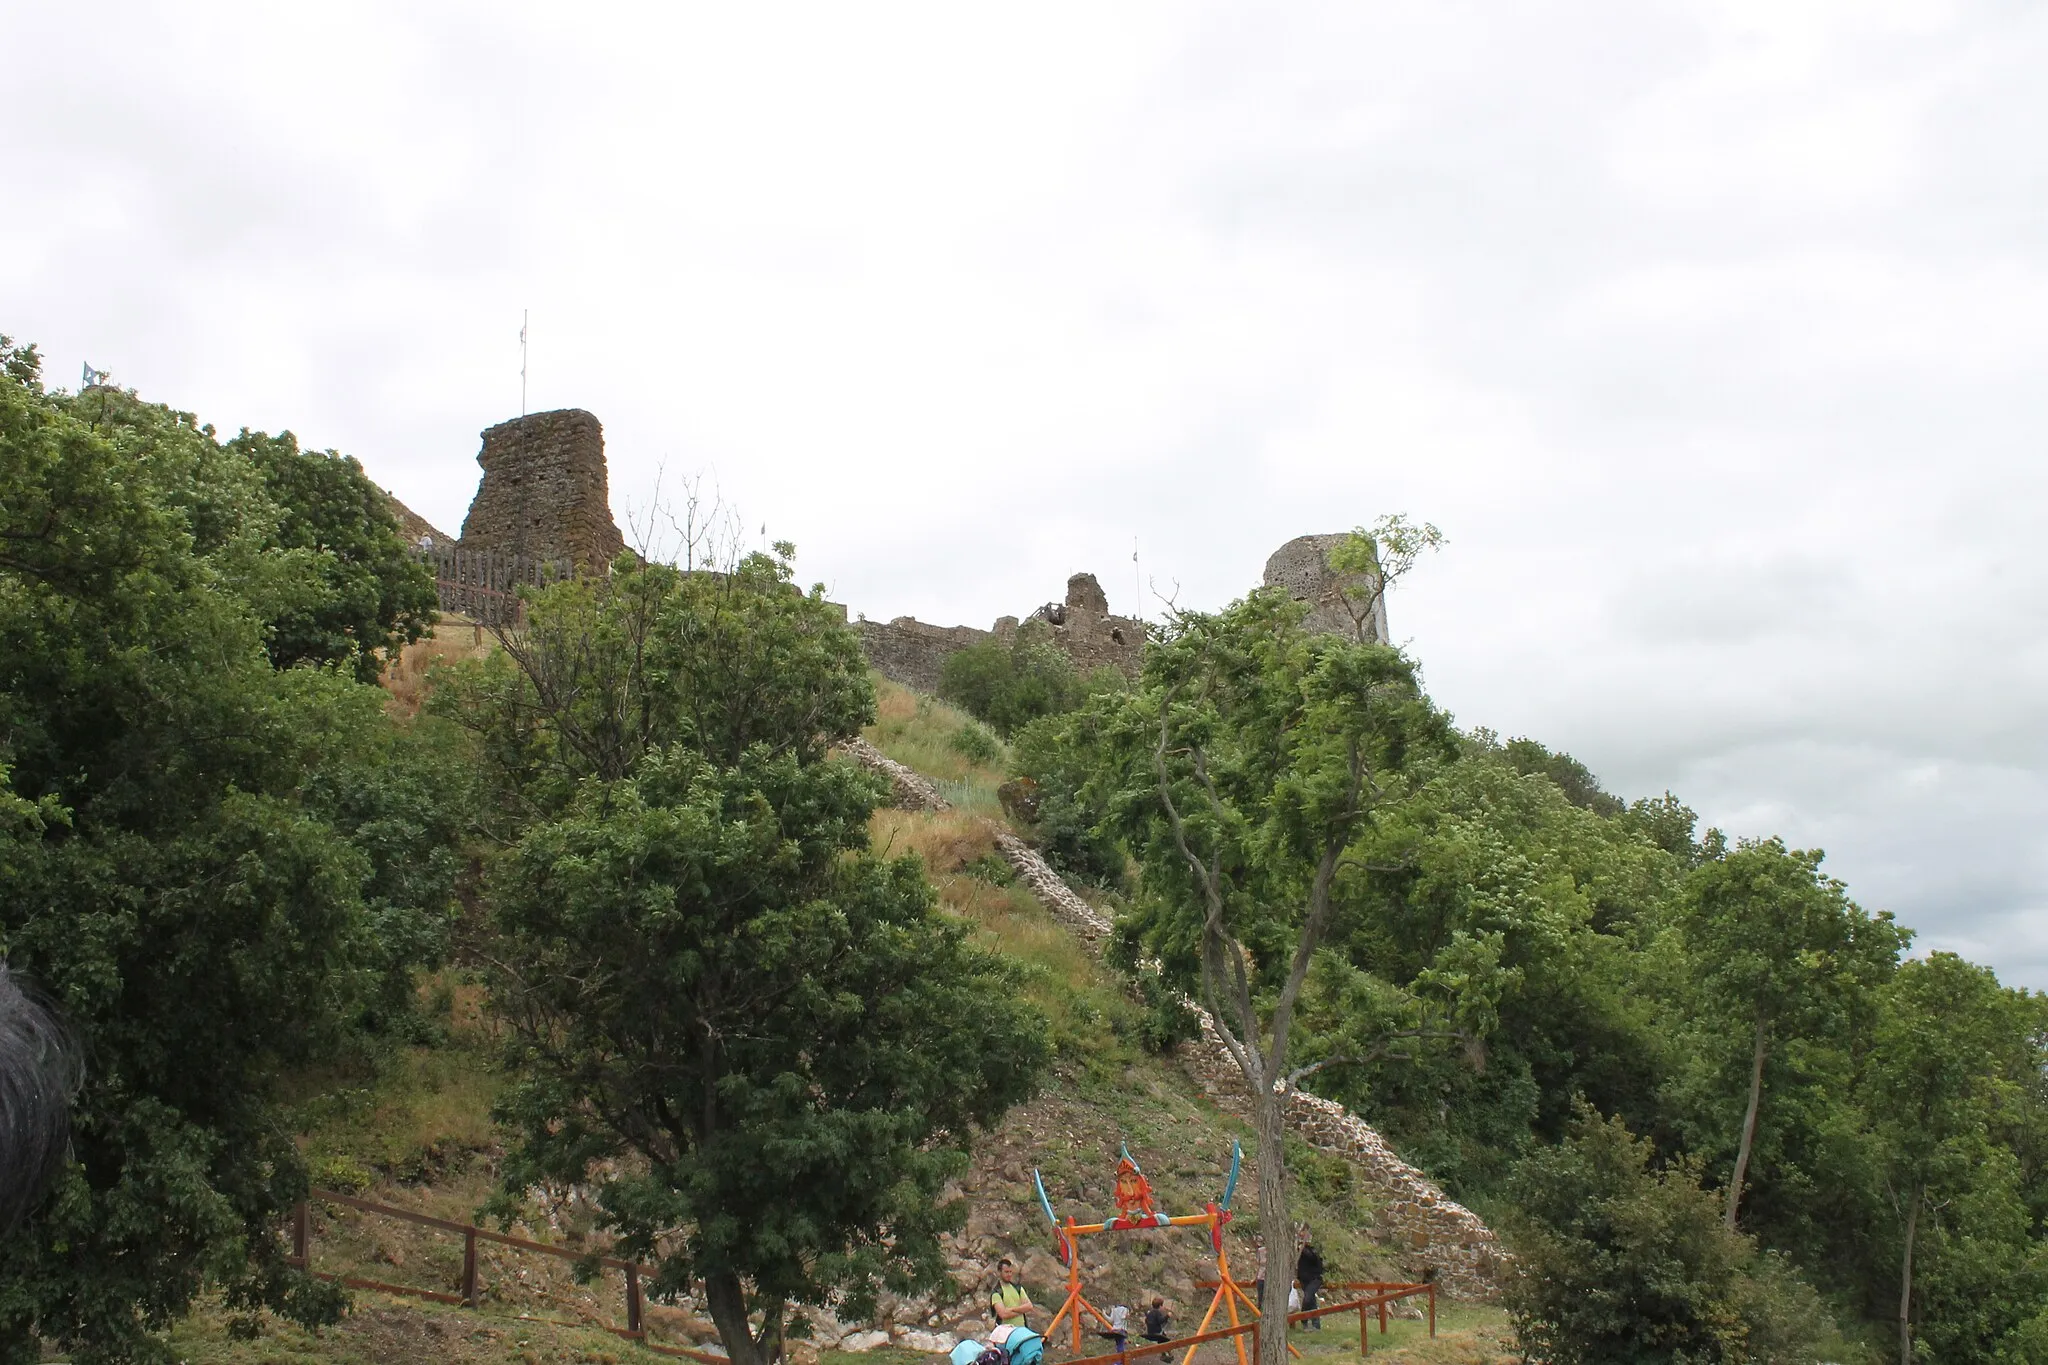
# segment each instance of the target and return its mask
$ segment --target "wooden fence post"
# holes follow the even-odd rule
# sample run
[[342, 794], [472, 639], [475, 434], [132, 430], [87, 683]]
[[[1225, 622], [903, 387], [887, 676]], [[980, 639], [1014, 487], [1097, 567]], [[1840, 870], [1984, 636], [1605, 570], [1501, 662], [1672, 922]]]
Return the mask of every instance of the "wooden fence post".
[[303, 1270], [310, 1270], [310, 1221], [308, 1200], [301, 1200], [294, 1205], [292, 1225], [293, 1259], [296, 1266]]
[[1365, 1305], [1361, 1302], [1358, 1312], [1361, 1356], [1369, 1355], [1370, 1350], [1369, 1341], [1368, 1321]]
[[465, 1232], [465, 1242], [461, 1292], [465, 1306], [473, 1309], [480, 1308], [480, 1297], [478, 1287], [477, 1249], [475, 1231], [471, 1228]]
[[643, 1329], [643, 1315], [642, 1294], [637, 1264], [629, 1263], [625, 1268], [627, 1299], [627, 1330], [631, 1333], [641, 1333]]
[[1429, 1286], [1428, 1299], [1429, 1327], [1429, 1334], [1432, 1339], [1436, 1336], [1436, 1321], [1437, 1295], [1435, 1283], [1431, 1282]]

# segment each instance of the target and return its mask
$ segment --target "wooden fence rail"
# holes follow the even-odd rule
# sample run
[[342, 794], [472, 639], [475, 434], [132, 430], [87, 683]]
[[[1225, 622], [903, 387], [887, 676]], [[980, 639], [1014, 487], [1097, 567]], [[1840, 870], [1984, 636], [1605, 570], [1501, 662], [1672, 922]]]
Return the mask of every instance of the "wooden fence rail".
[[[1288, 1320], [1290, 1324], [1324, 1317], [1335, 1313], [1357, 1311], [1360, 1315], [1361, 1354], [1370, 1354], [1366, 1339], [1366, 1310], [1376, 1308], [1380, 1333], [1384, 1336], [1388, 1332], [1389, 1307], [1396, 1302], [1421, 1297], [1427, 1300], [1428, 1335], [1432, 1338], [1436, 1336], [1437, 1288], [1434, 1282], [1326, 1281], [1325, 1288], [1365, 1294], [1360, 1299], [1290, 1314]], [[1196, 1281], [1197, 1288], [1216, 1288], [1217, 1280]], [[1235, 1281], [1242, 1287], [1253, 1287], [1258, 1282], [1252, 1278]]]
[[[594, 1262], [602, 1268], [623, 1272], [627, 1306], [627, 1325], [596, 1324], [601, 1330], [638, 1343], [653, 1353], [696, 1361], [703, 1365], [730, 1365], [725, 1356], [647, 1341], [641, 1280], [651, 1269], [632, 1261], [574, 1250], [371, 1201], [335, 1191], [315, 1189], [293, 1208], [291, 1264], [320, 1278], [351, 1287], [477, 1309], [482, 1306], [477, 1244], [485, 1242], [569, 1261]], [[342, 1206], [359, 1212], [464, 1236], [464, 1254], [459, 1292], [420, 1288], [312, 1269], [310, 1200]], [[1359, 1299], [1289, 1314], [1289, 1325], [1341, 1313], [1358, 1312], [1361, 1356], [1369, 1354], [1368, 1313], [1376, 1311], [1381, 1335], [1387, 1333], [1389, 1305], [1410, 1298], [1427, 1296], [1429, 1336], [1436, 1336], [1436, 1287], [1433, 1282], [1329, 1282], [1327, 1287], [1365, 1294]], [[1260, 1326], [1256, 1319], [1232, 1328], [1066, 1361], [1062, 1365], [1121, 1365], [1246, 1335], [1252, 1336], [1252, 1358], [1257, 1358]], [[552, 1319], [528, 1319], [571, 1328], [593, 1325]], [[1197, 1281], [1198, 1287], [1215, 1288], [1216, 1281]]]
[[[370, 1201], [334, 1191], [309, 1190], [310, 1199], [345, 1207], [373, 1215], [464, 1236], [464, 1253], [460, 1292], [452, 1293], [312, 1270], [310, 1203], [304, 1200], [294, 1207], [292, 1264], [317, 1276], [346, 1286], [481, 1309], [477, 1246], [480, 1241], [572, 1261], [595, 1261], [600, 1267], [624, 1272], [627, 1307], [627, 1325], [596, 1324], [604, 1331], [634, 1341], [656, 1354], [695, 1360], [705, 1365], [729, 1365], [724, 1356], [647, 1341], [641, 1280], [650, 1269], [635, 1262], [573, 1250]], [[536, 1318], [559, 1326], [586, 1327], [591, 1324]]]

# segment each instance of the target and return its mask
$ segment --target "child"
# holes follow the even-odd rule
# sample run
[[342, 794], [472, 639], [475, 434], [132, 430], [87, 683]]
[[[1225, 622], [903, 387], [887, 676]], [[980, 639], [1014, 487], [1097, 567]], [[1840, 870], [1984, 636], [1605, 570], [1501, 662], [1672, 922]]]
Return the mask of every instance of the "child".
[[1172, 1314], [1166, 1310], [1163, 1299], [1155, 1296], [1145, 1316], [1143, 1339], [1155, 1343], [1164, 1343], [1169, 1340], [1166, 1329], [1172, 1318]]
[[1128, 1306], [1116, 1305], [1108, 1310], [1108, 1330], [1100, 1331], [1096, 1334], [1114, 1343], [1117, 1352], [1123, 1352], [1127, 1347], [1129, 1310]]

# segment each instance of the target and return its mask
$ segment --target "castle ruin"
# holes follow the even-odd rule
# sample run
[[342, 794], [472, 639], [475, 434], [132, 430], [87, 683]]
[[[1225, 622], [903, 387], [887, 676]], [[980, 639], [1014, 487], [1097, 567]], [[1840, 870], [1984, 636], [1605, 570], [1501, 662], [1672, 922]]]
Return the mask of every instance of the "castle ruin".
[[1117, 668], [1128, 677], [1137, 676], [1147, 629], [1143, 622], [1110, 614], [1105, 593], [1094, 574], [1083, 572], [1070, 576], [1064, 601], [1044, 605], [1023, 621], [1009, 615], [997, 620], [990, 631], [967, 626], [937, 627], [905, 616], [883, 623], [862, 619], [854, 624], [870, 662], [885, 678], [925, 692], [936, 693], [945, 660], [957, 651], [992, 640], [1013, 646], [1022, 629], [1043, 630], [1083, 673], [1105, 666]]
[[1377, 571], [1346, 574], [1333, 569], [1328, 561], [1332, 551], [1352, 538], [1350, 532], [1300, 536], [1286, 543], [1270, 556], [1264, 568], [1263, 586], [1284, 588], [1294, 600], [1310, 604], [1304, 627], [1317, 633], [1332, 633], [1371, 642], [1390, 643], [1383, 586]]
[[584, 570], [604, 570], [624, 547], [624, 539], [611, 514], [602, 428], [596, 416], [579, 408], [531, 414], [484, 430], [478, 461], [483, 471], [482, 481], [465, 519], [459, 544], [461, 550], [504, 552], [527, 560], [565, 562]]

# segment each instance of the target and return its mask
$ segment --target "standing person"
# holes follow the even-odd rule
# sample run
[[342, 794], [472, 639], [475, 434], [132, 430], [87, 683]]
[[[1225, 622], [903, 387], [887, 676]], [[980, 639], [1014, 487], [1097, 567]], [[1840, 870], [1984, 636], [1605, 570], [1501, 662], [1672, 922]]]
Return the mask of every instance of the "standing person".
[[1013, 1263], [1007, 1258], [1001, 1258], [997, 1267], [998, 1282], [989, 1299], [990, 1313], [997, 1326], [1008, 1324], [1028, 1327], [1028, 1316], [1035, 1306], [1022, 1286], [1015, 1283]]
[[[1305, 1234], [1297, 1260], [1296, 1277], [1302, 1289], [1302, 1311], [1314, 1310], [1318, 1305], [1318, 1299], [1325, 1275], [1323, 1258]], [[1312, 1330], [1322, 1330], [1322, 1319], [1310, 1319], [1305, 1325]]]
[[1172, 1315], [1165, 1307], [1163, 1298], [1155, 1296], [1145, 1315], [1143, 1338], [1148, 1341], [1163, 1344], [1169, 1340], [1165, 1330], [1172, 1319]]
[[1268, 1252], [1262, 1234], [1256, 1234], [1254, 1238], [1255, 1302], [1263, 1304], [1263, 1287], [1267, 1276]]

